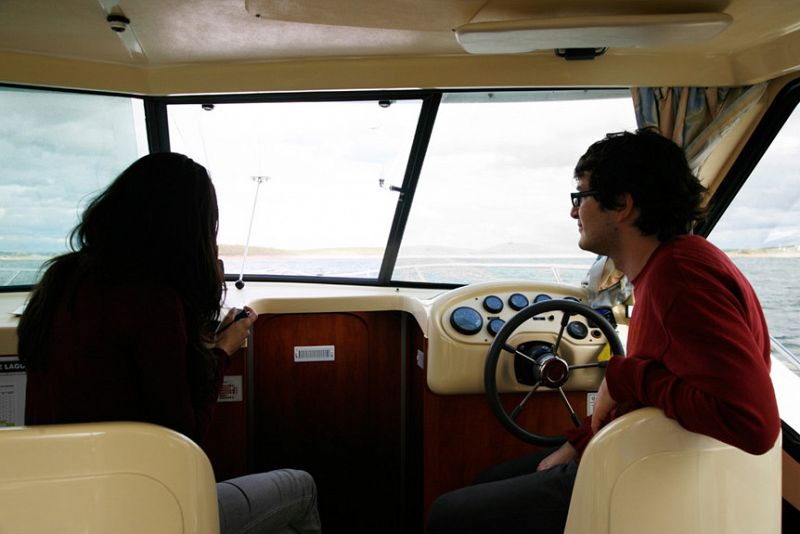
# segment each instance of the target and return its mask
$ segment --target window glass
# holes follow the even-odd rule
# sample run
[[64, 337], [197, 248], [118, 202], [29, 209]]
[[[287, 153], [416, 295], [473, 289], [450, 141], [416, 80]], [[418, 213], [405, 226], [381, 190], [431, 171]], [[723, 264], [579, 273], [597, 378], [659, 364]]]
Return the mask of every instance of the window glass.
[[110, 96], [0, 87], [0, 225], [0, 285], [9, 286], [34, 284], [38, 278], [40, 266], [46, 259], [66, 251], [68, 234], [77, 223], [79, 215], [89, 201], [126, 167], [147, 151], [143, 106], [140, 99]]
[[795, 110], [711, 233], [709, 239], [726, 252], [748, 278], [757, 292], [766, 316], [771, 335], [796, 355], [800, 355], [800, 266], [800, 198], [798, 161], [800, 157], [800, 111]]
[[573, 177], [575, 164], [591, 143], [604, 137], [606, 133], [637, 128], [629, 90], [609, 91], [565, 91], [474, 93], [446, 94], [441, 103], [393, 276], [393, 280], [464, 283], [503, 279], [520, 279], [580, 283], [595, 256], [579, 249], [576, 221], [571, 218], [569, 193], [576, 189]]
[[172, 150], [185, 153], [208, 168], [217, 191], [220, 212], [219, 235], [220, 253], [228, 273], [264, 274], [377, 278], [399, 195], [389, 187], [401, 186], [421, 107], [420, 100], [375, 101], [241, 103], [209, 105], [187, 104], [167, 106]]

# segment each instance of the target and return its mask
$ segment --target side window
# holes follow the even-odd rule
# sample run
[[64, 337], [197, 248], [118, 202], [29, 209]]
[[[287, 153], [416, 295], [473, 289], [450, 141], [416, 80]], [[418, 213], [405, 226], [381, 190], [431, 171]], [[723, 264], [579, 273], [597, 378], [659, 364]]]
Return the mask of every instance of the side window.
[[49, 258], [67, 251], [67, 235], [77, 222], [80, 213], [90, 199], [129, 164], [147, 151], [143, 105], [140, 99], [110, 96], [0, 87], [0, 175], [0, 226], [3, 230], [0, 240], [0, 286], [30, 285], [37, 281], [41, 264]]
[[795, 110], [708, 238], [729, 254], [753, 285], [759, 297], [767, 319], [770, 334], [796, 356], [800, 356], [800, 280], [797, 275], [800, 271], [800, 188], [798, 188], [800, 152], [800, 109]]

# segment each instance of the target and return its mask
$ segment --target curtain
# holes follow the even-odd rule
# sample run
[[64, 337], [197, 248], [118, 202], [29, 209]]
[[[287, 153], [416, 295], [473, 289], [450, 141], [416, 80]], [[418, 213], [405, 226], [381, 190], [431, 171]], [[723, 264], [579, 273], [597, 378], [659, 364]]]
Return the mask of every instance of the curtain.
[[763, 95], [766, 88], [766, 82], [756, 85], [741, 87], [726, 87], [712, 88], [688, 87], [631, 88], [638, 128], [655, 127], [664, 135], [685, 149], [690, 167], [696, 174], [716, 144]]

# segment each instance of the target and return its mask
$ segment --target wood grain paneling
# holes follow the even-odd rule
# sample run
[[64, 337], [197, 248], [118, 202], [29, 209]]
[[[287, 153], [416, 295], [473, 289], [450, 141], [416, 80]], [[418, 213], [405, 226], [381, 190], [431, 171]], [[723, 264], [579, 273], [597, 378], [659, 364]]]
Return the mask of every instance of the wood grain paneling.
[[[318, 486], [320, 513], [326, 532], [393, 532], [402, 522], [402, 497], [400, 396], [401, 358], [400, 314], [396, 312], [273, 315], [260, 317], [254, 333], [255, 431], [255, 468], [261, 470], [288, 467], [303, 469], [313, 474]], [[336, 361], [295, 363], [292, 358], [294, 346], [335, 345]]]
[[[406, 478], [405, 513], [406, 533], [422, 533], [425, 517], [424, 489], [426, 473], [424, 469], [425, 448], [424, 435], [424, 392], [426, 388], [424, 381], [424, 355], [427, 351], [427, 342], [421, 330], [413, 319], [408, 321], [409, 327], [407, 331], [407, 357], [406, 364], [407, 380], [406, 389], [407, 393], [406, 414], [406, 451], [405, 474]], [[422, 354], [422, 367], [418, 364], [417, 356], [419, 350]]]
[[[423, 395], [424, 415], [424, 513], [426, 518], [432, 502], [441, 494], [470, 484], [480, 471], [503, 462], [535, 452], [538, 448], [521, 441], [506, 431], [491, 411], [484, 395], [460, 395], [446, 396], [434, 394], [425, 386]], [[544, 435], [559, 435], [572, 424], [567, 411], [557, 393], [542, 393], [534, 396], [519, 417], [522, 426], [532, 432]], [[586, 414], [586, 393], [568, 393], [569, 401], [578, 414]], [[504, 404], [508, 412], [522, 399], [522, 395], [503, 395]]]
[[[417, 351], [427, 351], [426, 341], [415, 321], [398, 312], [372, 312], [368, 313], [337, 313], [261, 315], [254, 330], [254, 443], [252, 472], [288, 467], [310, 471], [318, 484], [320, 512], [326, 532], [422, 532], [431, 502], [442, 493], [468, 484], [480, 470], [536, 450], [510, 435], [495, 418], [482, 395], [439, 396], [426, 387], [424, 368], [417, 365]], [[527, 428], [545, 434], [559, 434], [570, 424], [567, 413], [556, 394], [538, 394], [523, 416]], [[336, 361], [295, 363], [293, 359], [294, 346], [335, 345]], [[585, 412], [585, 394], [576, 393], [569, 396], [579, 414]], [[507, 396], [508, 403], [517, 402], [519, 395]]]
[[217, 481], [224, 480], [240, 476], [248, 472], [247, 457], [247, 393], [245, 385], [247, 381], [245, 349], [242, 349], [232, 356], [229, 365], [225, 371], [225, 375], [242, 375], [243, 389], [241, 402], [225, 402], [216, 404], [208, 434], [201, 445], [211, 462]]

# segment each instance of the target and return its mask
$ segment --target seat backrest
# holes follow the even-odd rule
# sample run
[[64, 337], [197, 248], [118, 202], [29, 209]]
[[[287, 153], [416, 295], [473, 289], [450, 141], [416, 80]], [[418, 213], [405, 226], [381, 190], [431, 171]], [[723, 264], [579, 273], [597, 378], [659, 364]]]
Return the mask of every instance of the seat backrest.
[[779, 534], [781, 529], [781, 437], [769, 452], [759, 456], [752, 455], [707, 436], [687, 431], [656, 408], [645, 408], [624, 415], [600, 430], [585, 451], [580, 463], [572, 496], [565, 534]]
[[201, 449], [185, 436], [159, 426], [144, 423], [115, 422], [106, 423], [0, 428], [0, 534], [91, 533], [140, 534], [144, 533], [175, 534], [219, 534], [219, 528], [215, 481], [210, 463]]

